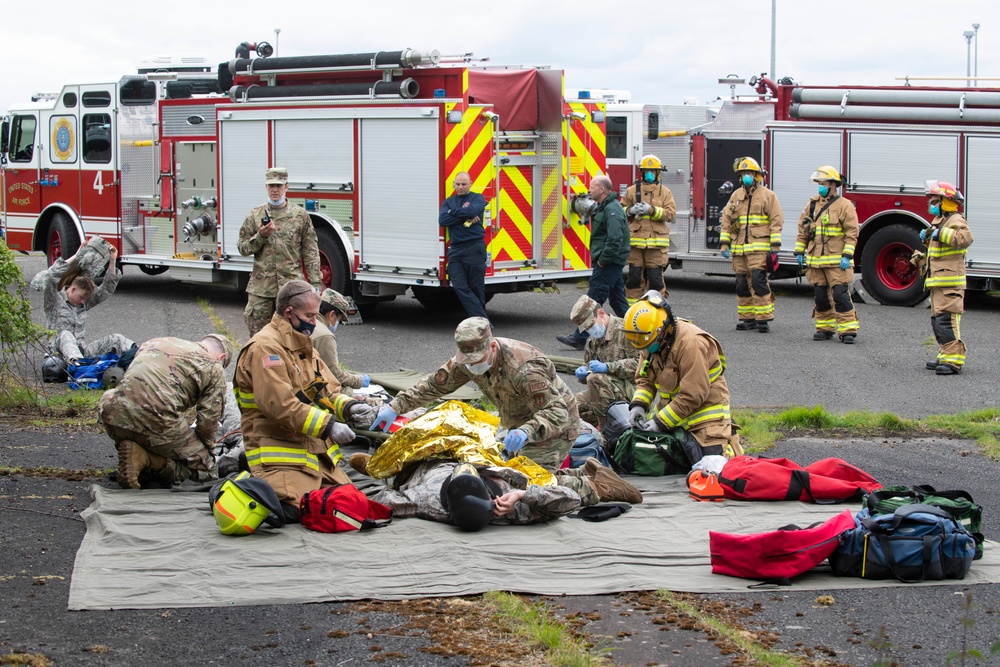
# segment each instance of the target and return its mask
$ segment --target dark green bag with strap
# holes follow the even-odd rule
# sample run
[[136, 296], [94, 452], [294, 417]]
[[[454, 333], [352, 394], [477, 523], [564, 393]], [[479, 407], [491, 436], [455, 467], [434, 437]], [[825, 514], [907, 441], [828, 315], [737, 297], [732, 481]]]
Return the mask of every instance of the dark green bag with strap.
[[683, 429], [679, 428], [667, 433], [630, 429], [625, 431], [619, 438], [612, 455], [613, 462], [626, 473], [645, 476], [685, 475], [691, 470], [691, 466], [682, 444], [687, 436]]
[[870, 493], [865, 499], [864, 504], [872, 516], [892, 513], [901, 506], [909, 504], [924, 504], [942, 509], [956, 519], [975, 539], [975, 559], [982, 558], [984, 537], [981, 531], [982, 519], [982, 507], [976, 503], [968, 492], [963, 490], [954, 490], [938, 491], [929, 485], [917, 485], [912, 487], [902, 486], [894, 486]]

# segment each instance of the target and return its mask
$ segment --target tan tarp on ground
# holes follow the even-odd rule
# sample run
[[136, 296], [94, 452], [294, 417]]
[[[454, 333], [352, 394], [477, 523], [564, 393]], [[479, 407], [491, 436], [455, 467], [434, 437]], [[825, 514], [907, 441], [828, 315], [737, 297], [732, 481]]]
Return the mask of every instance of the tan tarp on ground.
[[[479, 533], [464, 534], [449, 526], [416, 519], [395, 520], [390, 526], [363, 533], [320, 534], [295, 525], [279, 530], [263, 530], [246, 538], [220, 535], [209, 510], [205, 494], [158, 491], [121, 491], [92, 486], [93, 504], [83, 513], [88, 528], [77, 556], [70, 589], [69, 609], [150, 608], [271, 604], [467, 595], [496, 589], [523, 593], [587, 595], [662, 588], [692, 592], [745, 592], [753, 582], [710, 574], [707, 530], [748, 533], [774, 529], [787, 524], [808, 525], [844, 510], [844, 505], [819, 506], [794, 502], [700, 504], [687, 498], [683, 478], [632, 478], [646, 492], [646, 501], [621, 517], [597, 524], [566, 518], [546, 524], [519, 527], [491, 526]], [[818, 590], [908, 585], [892, 581], [878, 582], [836, 577], [818, 571], [797, 579], [791, 590]], [[1000, 582], [1000, 545], [990, 542], [962, 585]]]

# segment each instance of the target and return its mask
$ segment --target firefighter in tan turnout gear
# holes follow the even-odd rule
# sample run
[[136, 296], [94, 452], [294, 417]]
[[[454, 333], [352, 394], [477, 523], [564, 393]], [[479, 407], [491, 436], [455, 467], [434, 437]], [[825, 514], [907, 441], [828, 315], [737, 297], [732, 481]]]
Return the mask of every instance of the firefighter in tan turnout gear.
[[356, 436], [346, 422], [369, 424], [374, 417], [375, 409], [339, 393], [340, 385], [326, 365], [314, 352], [310, 337], [320, 310], [320, 297], [310, 285], [302, 281], [290, 281], [279, 290], [276, 301], [277, 311], [267, 325], [245, 345], [239, 357], [234, 377], [234, 390], [242, 415], [241, 420], [247, 459], [253, 475], [268, 482], [281, 500], [287, 521], [298, 520], [298, 501], [304, 493], [321, 488], [350, 482], [345, 472], [337, 466], [343, 457], [338, 446], [352, 441]]
[[854, 203], [839, 195], [838, 190], [842, 183], [841, 175], [833, 166], [821, 166], [811, 175], [811, 180], [817, 183], [818, 194], [812, 197], [799, 218], [795, 250], [795, 256], [800, 267], [804, 267], [807, 280], [814, 288], [814, 308], [815, 332], [812, 339], [819, 341], [831, 339], [836, 332], [843, 343], [853, 344], [858, 334], [859, 323], [849, 290], [854, 278], [852, 264], [859, 231], [859, 225]]
[[939, 348], [936, 358], [926, 363], [926, 367], [940, 375], [950, 375], [960, 373], [966, 361], [966, 346], [961, 339], [960, 322], [964, 307], [964, 296], [966, 285], [966, 252], [973, 242], [972, 233], [959, 209], [964, 202], [963, 194], [951, 183], [930, 180], [927, 184], [928, 212], [934, 216], [930, 227], [921, 231], [920, 238], [926, 244], [927, 254], [915, 252], [913, 261], [923, 263], [925, 285], [930, 291], [932, 329]]
[[251, 210], [240, 229], [237, 249], [242, 256], [254, 256], [254, 265], [246, 290], [248, 301], [244, 316], [250, 335], [255, 335], [269, 322], [275, 310], [275, 298], [280, 288], [290, 280], [307, 279], [316, 289], [321, 289], [320, 258], [316, 234], [308, 213], [302, 207], [287, 201], [288, 170], [275, 167], [265, 171], [268, 202]]
[[768, 333], [774, 316], [774, 300], [767, 277], [767, 260], [769, 253], [777, 253], [780, 249], [783, 214], [776, 195], [763, 184], [763, 173], [759, 165], [753, 158], [745, 157], [735, 160], [734, 169], [740, 180], [740, 186], [731, 196], [721, 215], [720, 253], [723, 257], [732, 259], [733, 270], [736, 274], [736, 289], [738, 300], [738, 319], [737, 330], [756, 330], [762, 333]]
[[640, 179], [627, 189], [622, 205], [628, 214], [630, 237], [630, 253], [628, 259], [628, 277], [626, 283], [626, 298], [631, 306], [648, 290], [664, 291], [663, 273], [668, 264], [669, 238], [669, 223], [674, 222], [676, 206], [672, 192], [660, 182], [660, 175], [663, 168], [662, 163], [655, 155], [646, 155], [639, 162]]
[[[667, 432], [679, 427], [684, 429], [686, 436], [683, 448], [692, 466], [707, 455], [733, 456], [742, 452], [730, 418], [730, 396], [725, 377], [726, 360], [719, 341], [690, 322], [675, 317], [669, 304], [659, 292], [651, 291], [630, 308], [624, 319], [625, 336], [634, 347], [643, 351], [636, 377], [637, 388], [630, 404], [630, 421], [646, 431]], [[658, 400], [662, 406], [647, 420], [647, 414]]]

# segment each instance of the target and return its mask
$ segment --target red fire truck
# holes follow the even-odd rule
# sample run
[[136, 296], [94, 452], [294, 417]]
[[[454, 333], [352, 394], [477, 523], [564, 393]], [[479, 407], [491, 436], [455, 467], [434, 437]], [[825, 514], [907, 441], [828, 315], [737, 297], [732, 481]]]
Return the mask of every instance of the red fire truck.
[[266, 199], [262, 173], [271, 165], [289, 168], [289, 200], [306, 208], [317, 231], [324, 283], [370, 306], [410, 290], [428, 307], [458, 304], [446, 276], [446, 239], [436, 220], [456, 174], [466, 170], [487, 200], [487, 295], [526, 290], [558, 279], [589, 275], [589, 230], [577, 210], [585, 213], [590, 179], [605, 171], [605, 102], [567, 101], [562, 96], [563, 72], [547, 68], [492, 66], [468, 57], [442, 58], [438, 52], [406, 50], [337, 55], [259, 58], [269, 52], [267, 46], [243, 43], [234, 59], [213, 69], [204, 59], [144, 63], [138, 73], [114, 82], [65, 86], [60, 93], [11, 108], [4, 118], [2, 136], [3, 222], [11, 249], [46, 251], [50, 259], [71, 254], [91, 235], [102, 235], [120, 247], [120, 263], [189, 282], [245, 284], [254, 259], [237, 253], [238, 232], [249, 210]]
[[[993, 182], [1000, 163], [1000, 89], [899, 86], [895, 87], [800, 86], [788, 81], [777, 84], [762, 76], [749, 80], [757, 95], [724, 101], [713, 121], [691, 129], [686, 140], [673, 137], [678, 124], [670, 115], [671, 106], [642, 115], [642, 152], [648, 152], [659, 143], [683, 141], [690, 149], [691, 193], [689, 212], [680, 211], [671, 231], [671, 268], [710, 274], [730, 274], [730, 262], [719, 257], [719, 217], [736, 183], [732, 162], [739, 156], [758, 156], [767, 173], [767, 185], [776, 192], [785, 214], [781, 256], [784, 276], [797, 275], [793, 254], [798, 216], [816, 187], [808, 178], [819, 165], [835, 166], [846, 179], [843, 194], [855, 203], [862, 227], [854, 263], [868, 293], [883, 304], [914, 305], [925, 297], [923, 282], [909, 260], [914, 248], [920, 248], [919, 232], [930, 220], [924, 194], [925, 181], [935, 179], [956, 183], [966, 197], [965, 212], [977, 240], [966, 256], [969, 289], [998, 289], [1000, 285], [1000, 237], [991, 222], [1000, 216], [1000, 191]], [[621, 115], [612, 107], [608, 111], [609, 138]], [[668, 169], [683, 169], [685, 165], [667, 162]]]

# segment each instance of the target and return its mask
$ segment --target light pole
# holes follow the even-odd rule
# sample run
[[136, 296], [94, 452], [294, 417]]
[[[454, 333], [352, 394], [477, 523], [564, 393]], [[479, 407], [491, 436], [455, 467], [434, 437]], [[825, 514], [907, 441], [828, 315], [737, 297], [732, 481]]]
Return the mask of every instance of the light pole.
[[975, 45], [974, 68], [974, 82], [977, 87], [978, 85], [978, 31], [980, 27], [980, 24], [974, 22], [973, 27], [975, 34]]
[[973, 31], [969, 30], [962, 33], [967, 42], [967, 81], [966, 86], [970, 88], [972, 84], [971, 75], [971, 44], [972, 40], [975, 35]]
[[769, 72], [771, 79], [777, 81], [776, 68], [776, 0], [772, 0], [771, 5], [771, 40], [770, 63], [770, 72]]
[[277, 57], [279, 54], [279, 37], [281, 30], [280, 28], [274, 28], [275, 38], [275, 56]]

